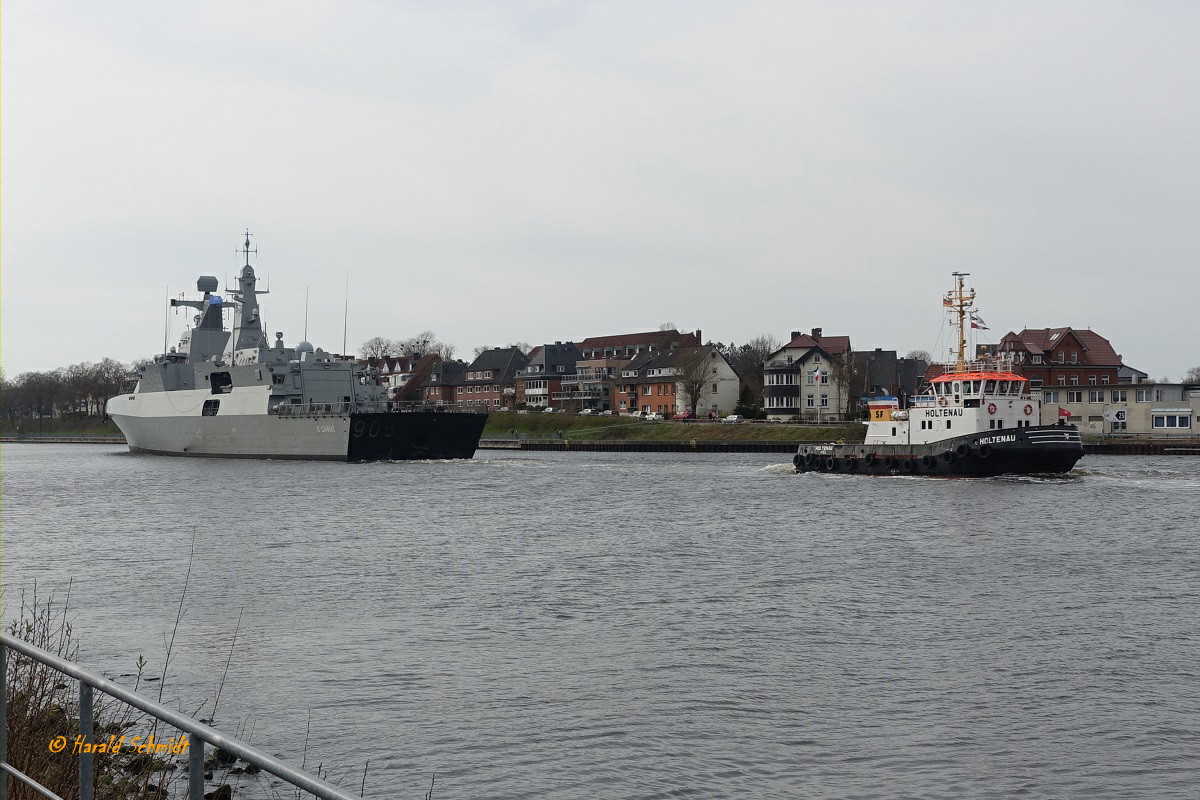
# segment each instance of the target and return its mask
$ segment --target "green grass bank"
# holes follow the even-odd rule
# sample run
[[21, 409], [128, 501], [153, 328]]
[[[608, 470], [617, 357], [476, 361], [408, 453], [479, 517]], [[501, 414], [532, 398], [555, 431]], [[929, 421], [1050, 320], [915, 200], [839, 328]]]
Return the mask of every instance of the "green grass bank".
[[491, 415], [484, 430], [484, 438], [520, 438], [559, 437], [579, 441], [643, 440], [648, 441], [689, 441], [693, 439], [703, 441], [843, 441], [853, 443], [862, 442], [866, 427], [860, 424], [842, 425], [811, 425], [747, 422], [736, 424], [701, 422], [651, 422], [625, 417], [595, 417], [566, 414], [525, 414], [501, 413]]

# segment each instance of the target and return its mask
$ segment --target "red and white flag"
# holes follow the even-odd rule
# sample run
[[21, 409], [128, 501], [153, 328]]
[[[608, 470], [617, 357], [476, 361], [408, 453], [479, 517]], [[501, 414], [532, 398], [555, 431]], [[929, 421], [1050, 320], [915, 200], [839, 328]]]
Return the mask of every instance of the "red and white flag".
[[1059, 406], [1058, 413], [1059, 418], [1068, 418], [1072, 416], [1071, 412]]

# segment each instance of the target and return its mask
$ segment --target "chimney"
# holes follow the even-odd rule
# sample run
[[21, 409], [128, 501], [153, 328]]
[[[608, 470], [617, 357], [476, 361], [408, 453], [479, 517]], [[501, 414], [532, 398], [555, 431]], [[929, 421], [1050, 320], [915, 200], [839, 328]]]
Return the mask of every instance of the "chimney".
[[702, 334], [701, 333], [701, 329], [696, 329], [695, 334], [694, 334], [698, 344], [703, 344]]
[[811, 330], [811, 337], [815, 339], [819, 339], [822, 335], [822, 330], [824, 329], [818, 327]]
[[802, 334], [798, 331], [792, 331], [791, 334], [790, 339], [793, 340], [799, 337]]

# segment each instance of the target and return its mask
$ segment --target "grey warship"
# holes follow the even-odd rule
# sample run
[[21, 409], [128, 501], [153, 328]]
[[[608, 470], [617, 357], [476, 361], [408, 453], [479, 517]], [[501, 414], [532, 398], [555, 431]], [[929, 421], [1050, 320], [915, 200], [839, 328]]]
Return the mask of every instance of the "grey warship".
[[[246, 257], [235, 287], [220, 295], [216, 277], [202, 275], [197, 282], [198, 300], [171, 299], [170, 306], [195, 308], [194, 325], [183, 333], [179, 343], [141, 369], [133, 391], [109, 399], [106, 412], [117, 423], [132, 452], [179, 456], [360, 461], [472, 458], [487, 418], [487, 413], [389, 400], [387, 388], [373, 369], [333, 355], [304, 341], [287, 348], [280, 332], [269, 342], [261, 322], [256, 275], [250, 262], [249, 234], [242, 249]], [[225, 313], [232, 307], [233, 330], [225, 328]]]

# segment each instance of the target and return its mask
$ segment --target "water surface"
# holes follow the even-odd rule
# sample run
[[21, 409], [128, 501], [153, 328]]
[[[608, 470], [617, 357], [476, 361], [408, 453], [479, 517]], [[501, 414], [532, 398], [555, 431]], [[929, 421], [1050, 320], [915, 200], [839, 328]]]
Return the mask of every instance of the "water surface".
[[320, 762], [336, 782], [357, 790], [368, 758], [367, 797], [421, 797], [437, 773], [436, 797], [1195, 797], [1200, 778], [1200, 640], [1196, 513], [1200, 499], [1200, 458], [1087, 456], [1068, 477], [965, 480], [793, 474], [782, 454], [480, 453], [473, 461], [355, 465], [140, 457], [109, 446], [5, 445], [3, 453], [3, 587], [8, 610], [37, 580], [39, 591], [71, 589], [86, 665], [117, 675], [130, 672], [139, 653], [160, 668], [194, 543], [195, 550], [167, 696], [189, 710], [214, 697], [240, 612], [243, 616], [216, 721], [292, 761]]

